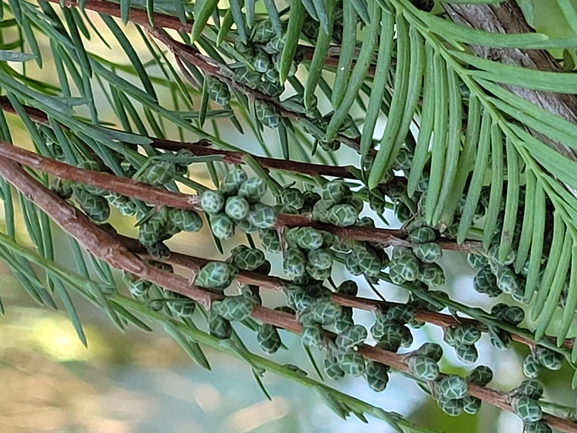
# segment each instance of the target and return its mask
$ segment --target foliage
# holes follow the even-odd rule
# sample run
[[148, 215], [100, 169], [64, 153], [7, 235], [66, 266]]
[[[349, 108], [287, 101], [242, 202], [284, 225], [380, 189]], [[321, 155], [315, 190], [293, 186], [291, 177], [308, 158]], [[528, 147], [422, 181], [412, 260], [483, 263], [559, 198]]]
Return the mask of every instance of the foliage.
[[[532, 379], [543, 369], [558, 370], [565, 361], [577, 370], [577, 350], [569, 336], [577, 305], [577, 180], [573, 153], [577, 126], [499, 86], [518, 83], [531, 90], [577, 94], [572, 53], [564, 52], [564, 73], [539, 71], [473, 56], [468, 44], [507, 48], [556, 50], [575, 47], [577, 38], [555, 39], [540, 33], [498, 34], [452, 24], [440, 6], [428, 1], [390, 0], [291, 0], [285, 8], [273, 0], [230, 0], [226, 8], [218, 1], [79, 0], [61, 8], [56, 0], [0, 2], [0, 107], [0, 170], [5, 229], [0, 236], [0, 255], [34, 301], [55, 309], [59, 297], [82, 341], [87, 343], [69, 292], [70, 288], [106, 312], [122, 330], [130, 323], [149, 331], [149, 322], [160, 324], [201, 367], [210, 368], [203, 345], [244, 359], [258, 380], [268, 370], [312, 388], [340, 417], [372, 415], [388, 422], [398, 431], [429, 431], [400, 417], [346, 395], [310, 377], [301, 367], [282, 365], [250, 352], [236, 333], [237, 322], [250, 329], [266, 355], [284, 348], [279, 329], [299, 333], [319, 378], [324, 377], [310, 349], [321, 350], [325, 375], [332, 380], [362, 376], [376, 393], [385, 390], [391, 371], [411, 375], [448, 415], [476, 414], [482, 400], [518, 414], [528, 431], [577, 431], [574, 421], [546, 413], [540, 383], [529, 379], [505, 396], [487, 387], [493, 375], [484, 365], [470, 368], [467, 377], [440, 372], [442, 348], [429, 342], [412, 351], [413, 330], [428, 322], [444, 328], [444, 339], [464, 364], [474, 364], [479, 356], [475, 345], [485, 332], [494, 346], [505, 351], [515, 340], [531, 347], [523, 372]], [[464, 251], [477, 274], [472, 288], [499, 301], [490, 312], [458, 303], [436, 288], [445, 284], [445, 273], [439, 262], [445, 250]], [[223, 259], [211, 260], [173, 251], [165, 242], [181, 232], [209, 232]], [[78, 273], [58, 265], [51, 220], [68, 233]], [[35, 154], [12, 146], [14, 123], [5, 113], [17, 115], [33, 144]], [[138, 240], [119, 235], [107, 221], [115, 212], [137, 224]], [[382, 281], [407, 290], [407, 304], [387, 303], [377, 288]], [[265, 289], [283, 290], [287, 304], [274, 309], [266, 307]], [[353, 308], [374, 311], [375, 319], [370, 331], [353, 320]], [[15, 208], [18, 202], [33, 250], [23, 248]], [[381, 300], [359, 298], [354, 275], [377, 292]], [[88, 48], [96, 45], [123, 53], [123, 61], [110, 60]], [[577, 14], [569, 1], [557, 0], [569, 23]], [[57, 84], [37, 79], [32, 60], [41, 71], [57, 77]], [[283, 276], [270, 276], [273, 258], [282, 258]], [[337, 286], [332, 277], [342, 267], [352, 277]], [[111, 266], [124, 270], [123, 282], [116, 282]], [[145, 62], [135, 48], [136, 41], [148, 50]], [[104, 102], [93, 97], [98, 88], [107, 97]], [[173, 265], [188, 269], [187, 281]], [[393, 214], [402, 227], [387, 222]], [[463, 0], [462, 4], [499, 2]], [[115, 118], [101, 116], [109, 108]], [[260, 146], [249, 152], [251, 140]]]

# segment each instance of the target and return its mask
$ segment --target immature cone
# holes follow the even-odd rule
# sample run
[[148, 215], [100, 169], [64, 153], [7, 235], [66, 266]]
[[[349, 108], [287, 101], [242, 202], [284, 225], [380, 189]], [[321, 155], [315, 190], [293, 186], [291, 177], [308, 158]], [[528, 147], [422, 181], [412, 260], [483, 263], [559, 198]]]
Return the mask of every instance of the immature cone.
[[278, 127], [280, 122], [280, 118], [275, 107], [271, 105], [269, 105], [265, 102], [260, 100], [255, 100], [254, 103], [255, 107], [255, 111], [257, 118], [263, 125], [273, 129]]
[[242, 296], [232, 296], [224, 298], [222, 301], [212, 303], [211, 312], [220, 316], [229, 321], [242, 321], [249, 317], [254, 308], [254, 303], [250, 300]]
[[437, 401], [438, 406], [446, 413], [451, 416], [457, 416], [462, 414], [464, 410], [464, 403], [463, 399], [453, 399], [439, 398]]
[[278, 330], [273, 326], [269, 324], [262, 324], [259, 328], [257, 334], [257, 341], [259, 345], [264, 352], [268, 354], [272, 354], [276, 353], [282, 344]]
[[295, 210], [299, 210], [303, 208], [305, 201], [304, 197], [300, 190], [293, 188], [287, 188], [281, 191], [281, 196], [282, 204], [287, 207], [291, 208]]
[[562, 367], [563, 357], [562, 355], [549, 349], [542, 346], [536, 346], [534, 350], [534, 356], [537, 361], [546, 368], [550, 370], [558, 370]]
[[202, 268], [196, 277], [194, 283], [201, 287], [216, 291], [222, 291], [228, 287], [234, 280], [238, 274], [238, 269], [235, 267], [223, 262], [210, 262]]
[[250, 210], [250, 206], [247, 200], [242, 197], [232, 196], [226, 200], [225, 208], [225, 212], [228, 216], [234, 220], [241, 220], [245, 218]]
[[496, 348], [500, 350], [505, 350], [511, 347], [512, 343], [512, 337], [510, 333], [504, 330], [497, 328], [489, 327], [490, 333], [490, 343]]
[[259, 236], [261, 240], [263, 247], [267, 250], [273, 252], [280, 252], [281, 250], [280, 239], [277, 232], [274, 230], [264, 230], [260, 229], [262, 230], [258, 230]]
[[303, 252], [298, 248], [291, 248], [289, 247], [286, 252], [286, 255], [284, 259], [283, 266], [285, 272], [288, 276], [293, 278], [303, 276], [306, 270], [306, 258]]
[[173, 302], [168, 302], [168, 306], [170, 309], [172, 311], [180, 317], [188, 317], [192, 316], [196, 308], [196, 303], [192, 300], [182, 295], [172, 292], [168, 292], [167, 294], [169, 298], [173, 298], [176, 300]]
[[138, 278], [138, 279], [131, 281], [128, 288], [132, 296], [137, 297], [141, 297], [146, 296], [152, 284], [146, 280]]
[[348, 352], [344, 352], [337, 354], [337, 360], [341, 369], [349, 376], [357, 377], [362, 375], [365, 371], [365, 361], [362, 355], [353, 351]]
[[419, 279], [424, 283], [431, 286], [435, 287], [443, 285], [445, 282], [445, 275], [443, 270], [440, 266], [435, 263], [421, 265], [419, 269]]
[[345, 349], [350, 349], [364, 343], [368, 335], [366, 328], [361, 325], [352, 325], [341, 332], [337, 337], [335, 341], [336, 345], [340, 348]]
[[208, 83], [208, 94], [209, 98], [217, 104], [223, 106], [229, 105], [231, 97], [230, 91], [227, 85], [219, 80], [215, 78], [211, 77], [207, 77]]
[[204, 211], [210, 214], [216, 214], [221, 211], [224, 207], [225, 203], [225, 199], [223, 194], [219, 191], [206, 190], [202, 195], [200, 204]]
[[309, 250], [314, 250], [318, 249], [322, 247], [324, 243], [324, 237], [322, 232], [311, 227], [299, 227], [294, 231], [292, 235], [299, 247]]
[[171, 212], [169, 217], [173, 224], [181, 230], [188, 232], [198, 232], [202, 228], [203, 224], [202, 220], [197, 212], [180, 209], [173, 209]]
[[235, 223], [226, 215], [221, 213], [210, 216], [211, 229], [215, 237], [223, 240], [227, 240], [231, 238], [234, 234], [235, 228]]
[[251, 202], [256, 202], [261, 199], [262, 196], [265, 195], [267, 187], [265, 181], [259, 177], [253, 177], [248, 179], [241, 184], [238, 190], [239, 197], [243, 197]]
[[462, 325], [455, 328], [454, 334], [454, 338], [455, 346], [466, 345], [472, 345], [476, 343], [481, 337], [481, 331], [477, 328], [472, 325]]
[[434, 243], [426, 243], [420, 245], [415, 249], [414, 254], [421, 262], [426, 263], [433, 263], [440, 259], [442, 255], [442, 249], [438, 244]]
[[469, 345], [463, 344], [456, 347], [455, 350], [458, 359], [463, 362], [469, 364], [475, 363], [478, 358], [478, 351], [474, 345]]
[[276, 223], [277, 219], [275, 210], [271, 207], [266, 205], [261, 204], [257, 204], [248, 212], [247, 216], [247, 220], [257, 228], [260, 229], [270, 229], [274, 227]]
[[235, 168], [226, 174], [220, 185], [220, 191], [224, 194], [230, 196], [238, 195], [237, 194], [240, 187], [248, 178], [246, 172], [240, 168]]
[[208, 322], [210, 335], [214, 336], [220, 339], [227, 339], [231, 337], [232, 333], [232, 327], [229, 321], [222, 317], [215, 314], [209, 314], [208, 318]]
[[342, 311], [342, 307], [334, 302], [320, 300], [312, 303], [309, 308], [309, 316], [302, 316], [304, 321], [304, 318], [309, 317], [314, 322], [319, 323], [323, 325], [329, 325], [333, 324], [341, 317]]
[[450, 375], [446, 376], [436, 383], [436, 389], [438, 394], [447, 399], [460, 399], [464, 398], [467, 394], [467, 383], [463, 377], [455, 375]]
[[483, 387], [487, 385], [493, 378], [493, 373], [491, 369], [487, 366], [479, 365], [466, 376], [466, 381], [479, 386]]
[[308, 262], [313, 266], [319, 269], [324, 270], [328, 270], [332, 268], [333, 262], [333, 255], [327, 250], [322, 249], [319, 249], [308, 252]]
[[332, 180], [324, 185], [321, 191], [321, 200], [332, 202], [334, 204], [340, 203], [343, 198], [349, 193], [349, 190], [342, 180]]
[[443, 353], [443, 349], [439, 344], [433, 343], [425, 343], [416, 350], [415, 354], [422, 355], [431, 359], [436, 362], [438, 362], [441, 360]]
[[519, 395], [521, 396], [516, 396], [511, 399], [511, 405], [514, 411], [523, 421], [532, 422], [536, 422], [541, 420], [543, 414], [541, 409], [537, 401], [531, 398], [524, 395]]
[[356, 296], [358, 292], [358, 287], [357, 283], [351, 280], [347, 280], [340, 284], [337, 289], [337, 293], [352, 296]]
[[156, 160], [149, 164], [139, 176], [136, 180], [145, 183], [155, 186], [162, 186], [173, 180], [176, 174], [176, 169], [174, 164], [167, 161]]
[[271, 40], [275, 36], [275, 32], [272, 25], [271, 21], [267, 19], [260, 21], [256, 22], [251, 35], [251, 41], [255, 43], [261, 44], [265, 44]]
[[321, 326], [317, 324], [310, 323], [303, 326], [301, 336], [302, 341], [305, 346], [316, 347], [320, 348], [323, 343], [323, 330]]
[[539, 373], [541, 372], [542, 366], [540, 362], [532, 355], [534, 354], [530, 354], [523, 360], [523, 372], [526, 376], [530, 378], [534, 378], [538, 377]]
[[436, 379], [440, 374], [439, 369], [437, 362], [433, 359], [423, 355], [412, 355], [407, 358], [406, 362], [412, 374], [421, 379], [428, 381], [432, 381]]
[[358, 213], [354, 207], [348, 204], [339, 204], [330, 208], [327, 214], [327, 218], [328, 222], [334, 225], [341, 227], [345, 227], [354, 225], [357, 221]]
[[487, 266], [488, 264], [488, 260], [482, 255], [473, 253], [469, 253], [467, 257], [468, 262], [473, 268], [477, 269], [481, 269]]
[[232, 250], [230, 260], [237, 268], [249, 271], [254, 271], [265, 263], [266, 259], [264, 253], [260, 250], [256, 248], [251, 248], [244, 245], [239, 245]]
[[389, 374], [388, 376], [389, 367], [383, 364], [368, 360], [367, 359], [366, 364], [365, 372], [364, 374], [368, 384], [371, 389], [376, 392], [382, 392], [386, 387], [389, 381]]
[[535, 400], [539, 400], [542, 396], [544, 391], [543, 385], [535, 380], [529, 379], [525, 380], [514, 390], [516, 394], [524, 395]]
[[497, 281], [489, 266], [486, 266], [481, 269], [474, 278], [473, 283], [473, 287], [478, 293], [485, 294], [490, 297], [494, 297], [498, 296], [502, 293], [501, 289], [497, 285]]
[[99, 222], [104, 222], [110, 217], [110, 208], [106, 199], [99, 195], [94, 195], [89, 192], [83, 187], [73, 187], [74, 194], [74, 198], [79, 207], [93, 220]]
[[478, 398], [468, 395], [463, 398], [463, 411], [468, 414], [473, 415], [477, 413], [480, 409], [481, 408], [482, 400], [478, 399]]
[[407, 237], [407, 241], [416, 244], [421, 244], [430, 243], [436, 240], [436, 234], [434, 230], [428, 227], [420, 227], [410, 232], [409, 236]]

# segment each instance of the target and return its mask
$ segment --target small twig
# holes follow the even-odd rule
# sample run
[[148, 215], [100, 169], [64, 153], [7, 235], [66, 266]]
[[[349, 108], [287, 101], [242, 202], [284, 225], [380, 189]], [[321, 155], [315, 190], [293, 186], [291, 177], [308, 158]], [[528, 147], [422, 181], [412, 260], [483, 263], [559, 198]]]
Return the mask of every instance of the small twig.
[[[189, 19], [184, 23], [177, 17], [157, 12], [153, 12], [153, 20], [155, 27], [175, 30], [186, 33], [190, 33], [193, 25], [193, 21]], [[119, 18], [121, 17], [119, 4], [98, 0], [87, 0], [85, 4], [85, 8], [101, 13]], [[328, 48], [328, 55], [325, 59], [325, 65], [337, 68], [341, 47], [334, 45]], [[129, 13], [129, 21], [142, 22], [148, 21], [148, 12], [142, 9], [131, 7]], [[312, 60], [314, 52], [314, 47], [302, 45], [299, 45], [299, 49], [303, 55], [304, 60]], [[73, 0], [65, 0], [65, 7], [74, 7], [78, 6], [78, 2]], [[375, 65], [370, 65], [367, 76], [374, 77]], [[56, 3], [60, 3], [60, 0], [43, 0]], [[219, 29], [214, 29], [216, 33]]]
[[[325, 231], [329, 232], [342, 239], [350, 239], [368, 242], [374, 242], [389, 246], [397, 246], [414, 247], [415, 245], [407, 241], [408, 232], [402, 229], [388, 229], [356, 226], [340, 227], [312, 220], [311, 214], [277, 214], [277, 227], [289, 227], [310, 226]], [[459, 244], [447, 238], [440, 238], [436, 241], [444, 250], [463, 251], [470, 251], [483, 249], [481, 242], [470, 241]]]
[[[428, 310], [416, 310], [415, 320], [432, 324], [444, 329], [453, 326], [460, 326], [464, 324], [471, 325], [486, 333], [487, 325], [478, 320], [453, 316]], [[365, 298], [334, 293], [331, 298], [332, 301], [344, 307], [349, 307], [372, 312], [383, 311], [393, 306], [401, 304], [390, 302], [384, 302], [380, 300]], [[283, 290], [290, 282], [279, 277], [265, 275], [254, 272], [240, 270], [237, 281], [244, 284], [258, 286], [265, 289], [274, 290]], [[172, 251], [170, 257], [164, 261], [171, 264], [183, 267], [192, 272], [194, 276], [211, 260]], [[148, 256], [146, 248], [136, 239], [118, 234], [112, 234], [131, 251], [139, 255]], [[511, 336], [513, 340], [532, 347], [539, 343], [533, 339], [511, 332]], [[573, 349], [574, 341], [573, 337], [564, 340], [563, 347], [569, 350]]]
[[123, 269], [142, 278], [155, 283], [162, 287], [170, 286], [172, 290], [193, 299], [202, 305], [209, 306], [212, 300], [216, 299], [217, 295], [205, 291], [189, 284], [187, 280], [182, 277], [163, 271], [149, 264], [132, 253], [123, 245], [105, 231], [90, 222], [86, 216], [26, 173], [20, 166], [6, 159], [0, 158], [0, 176], [20, 191], [27, 199], [35, 204], [66, 232], [76, 239], [92, 254], [96, 257], [107, 262], [116, 268]]
[[104, 172], [90, 170], [77, 167], [48, 158], [36, 154], [0, 141], [0, 155], [26, 166], [38, 169], [61, 178], [98, 187], [125, 196], [144, 201], [151, 204], [190, 210], [199, 208], [200, 196], [190, 195], [169, 191], [138, 182], [132, 179], [120, 177]]
[[[287, 171], [312, 176], [316, 175], [349, 179], [357, 179], [351, 172], [352, 167], [346, 166], [334, 166], [271, 158], [251, 155], [262, 167], [275, 170]], [[232, 164], [240, 164], [244, 163], [246, 153], [222, 150], [209, 147], [210, 141], [205, 139], [195, 142], [184, 142], [160, 138], [145, 136], [141, 137], [150, 139], [152, 147], [166, 150], [175, 151], [183, 149], [188, 149], [196, 156], [205, 156], [222, 155], [223, 161]], [[51, 126], [45, 113], [36, 108], [28, 106], [22, 106], [27, 114], [33, 122], [42, 125]], [[6, 96], [0, 96], [0, 106], [4, 112], [16, 113], [11, 103]], [[117, 129], [101, 126], [106, 130], [114, 132], [124, 132]]]
[[[228, 67], [213, 60], [208, 62], [204, 56], [193, 47], [177, 41], [167, 34], [160, 25], [151, 26], [146, 11], [133, 9], [129, 17], [130, 21], [144, 28], [152, 35], [166, 46], [177, 56], [190, 62], [208, 75], [213, 76], [252, 99], [262, 100], [275, 107], [279, 114], [296, 122], [310, 120], [304, 115], [287, 109], [278, 100], [245, 85], [232, 78], [232, 74]], [[116, 17], [120, 17], [120, 5], [101, 0], [86, 0], [84, 8]], [[334, 139], [356, 150], [360, 149], [359, 142], [342, 134], [337, 134]], [[78, 3], [74, 0], [67, 0], [64, 5], [69, 8], [77, 7]], [[41, 0], [46, 1], [60, 4], [60, 0]], [[161, 21], [166, 24], [165, 20]]]
[[[152, 205], [203, 211], [199, 206], [200, 196], [164, 190], [127, 178], [120, 177], [107, 173], [80, 168], [45, 157], [0, 141], [0, 156], [30, 167], [36, 168], [61, 178], [99, 187], [122, 195], [142, 200]], [[276, 228], [310, 226], [333, 234], [341, 239], [350, 239], [369, 242], [375, 242], [388, 246], [404, 246], [411, 247], [415, 245], [405, 240], [408, 234], [404, 229], [388, 229], [356, 226], [340, 227], [315, 221], [310, 214], [293, 215], [278, 213], [277, 218]], [[471, 241], [460, 245], [453, 241], [440, 238], [439, 243], [446, 250], [466, 251], [481, 248], [481, 243]]]
[[[11, 161], [0, 159], [0, 175], [22, 193], [26, 198], [34, 203], [48, 215], [52, 220], [84, 246], [88, 251], [112, 266], [134, 274], [163, 288], [189, 297], [209, 309], [212, 301], [222, 299], [221, 295], [206, 291], [191, 284], [182, 277], [159, 269], [147, 263], [132, 253], [120, 242], [101, 228], [91, 223], [87, 217], [30, 176], [19, 166]], [[301, 332], [302, 326], [293, 315], [273, 310], [257, 305], [251, 315], [254, 319], [297, 333]], [[369, 359], [386, 364], [400, 371], [411, 374], [404, 360], [407, 355], [401, 355], [366, 345], [360, 345], [359, 352]], [[468, 389], [469, 394], [505, 410], [512, 411], [511, 407], [507, 402], [505, 395], [493, 390], [469, 384]], [[545, 413], [543, 419], [553, 427], [567, 433], [577, 433], [577, 424]]]
[[[280, 115], [296, 122], [301, 122], [305, 120], [310, 120], [307, 116], [288, 109], [278, 100], [263, 93], [256, 89], [253, 89], [235, 80], [232, 76], [233, 75], [226, 65], [209, 63], [205, 59], [195, 48], [177, 41], [172, 38], [163, 31], [156, 28], [152, 28], [144, 23], [137, 23], [146, 27], [148, 32], [164, 44], [177, 56], [188, 61], [200, 69], [206, 74], [214, 77], [240, 92], [252, 99], [264, 101], [275, 108]], [[358, 151], [360, 147], [359, 141], [338, 133], [335, 137], [336, 140]], [[228, 70], [228, 74], [223, 72]]]

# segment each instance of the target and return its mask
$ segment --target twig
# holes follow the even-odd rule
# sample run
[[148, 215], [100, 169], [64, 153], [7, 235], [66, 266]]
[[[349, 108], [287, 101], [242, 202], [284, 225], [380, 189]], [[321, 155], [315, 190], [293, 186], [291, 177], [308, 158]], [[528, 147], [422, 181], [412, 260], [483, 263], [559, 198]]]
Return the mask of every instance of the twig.
[[[0, 141], [0, 156], [27, 166], [39, 169], [45, 172], [61, 178], [95, 186], [126, 196], [142, 200], [152, 205], [163, 206], [201, 211], [199, 204], [200, 196], [169, 191], [151, 186], [128, 178], [118, 177], [112, 174], [80, 168], [45, 157]], [[408, 234], [404, 229], [388, 229], [356, 226], [340, 227], [315, 221], [310, 214], [293, 215], [278, 213], [276, 227], [281, 229], [287, 227], [311, 226], [320, 230], [327, 231], [342, 239], [350, 239], [369, 242], [375, 242], [388, 246], [405, 246], [410, 247], [415, 245], [405, 240]], [[465, 251], [481, 249], [481, 243], [471, 241], [460, 245], [453, 241], [441, 238], [438, 243], [446, 250]]]
[[[251, 155], [262, 167], [275, 170], [287, 171], [312, 176], [316, 175], [349, 179], [357, 179], [351, 172], [352, 167], [346, 166], [334, 166], [271, 158]], [[150, 139], [152, 147], [166, 150], [175, 151], [183, 149], [188, 149], [196, 156], [202, 156], [223, 155], [223, 161], [232, 164], [240, 164], [244, 163], [246, 153], [229, 151], [209, 147], [210, 141], [205, 139], [195, 142], [184, 142], [146, 136], [141, 137]], [[45, 113], [38, 109], [30, 106], [22, 106], [27, 114], [33, 122], [42, 125], [51, 126]], [[3, 111], [15, 114], [16, 113], [11, 103], [6, 96], [0, 96], [0, 106]], [[117, 129], [101, 126], [106, 130], [114, 132], [124, 132]]]
[[105, 231], [90, 222], [88, 218], [74, 207], [63, 200], [50, 190], [27, 174], [20, 166], [6, 159], [0, 158], [0, 176], [20, 191], [27, 199], [35, 204], [66, 232], [76, 239], [92, 254], [96, 257], [107, 262], [116, 268], [123, 269], [142, 278], [153, 282], [161, 287], [170, 286], [172, 290], [193, 299], [202, 305], [209, 306], [212, 300], [216, 299], [217, 295], [205, 291], [189, 284], [187, 280], [182, 277], [158, 269], [139, 258]]
[[[158, 28], [170, 29], [186, 33], [190, 33], [193, 25], [193, 21], [189, 19], [184, 23], [176, 17], [158, 12], [152, 13], [154, 25]], [[119, 4], [98, 0], [86, 0], [85, 8], [101, 13], [119, 18], [121, 17]], [[329, 55], [325, 59], [325, 65], [337, 68], [339, 57], [336, 55], [340, 54], [340, 46], [331, 46], [328, 50]], [[129, 21], [140, 22], [148, 21], [148, 12], [144, 10], [133, 7], [131, 7], [129, 13]], [[304, 60], [312, 60], [314, 52], [314, 47], [299, 45], [299, 51], [304, 55]], [[78, 2], [73, 0], [66, 0], [64, 3], [66, 7], [76, 7]], [[374, 76], [375, 66], [371, 65], [366, 76]], [[58, 0], [43, 0], [57, 3], [61, 2]], [[215, 28], [215, 33], [219, 30]]]
[[[189, 297], [209, 309], [212, 301], [220, 299], [221, 295], [206, 291], [191, 284], [182, 277], [156, 268], [132, 253], [120, 242], [101, 228], [91, 223], [87, 217], [26, 173], [15, 163], [0, 158], [0, 175], [40, 208], [57, 224], [93, 254], [116, 268], [122, 269], [154, 283], [165, 289]], [[297, 333], [301, 332], [302, 326], [293, 315], [259, 306], [256, 306], [251, 315], [254, 319]], [[386, 364], [400, 371], [411, 374], [404, 360], [406, 356], [386, 351], [366, 345], [360, 345], [359, 352], [369, 359]], [[508, 411], [512, 410], [503, 393], [469, 384], [468, 389], [469, 394]], [[543, 419], [553, 427], [567, 433], [577, 433], [577, 424], [551, 415], [545, 414]]]
[[51, 159], [0, 141], [0, 155], [26, 166], [38, 169], [61, 178], [98, 187], [115, 193], [144, 201], [151, 204], [190, 210], [197, 209], [200, 201], [200, 196], [186, 194], [168, 191], [164, 189], [154, 187], [147, 184], [141, 183], [129, 178], [125, 178], [104, 172], [90, 170], [77, 167]]
[[[218, 63], [212, 59], [209, 63], [195, 48], [177, 41], [170, 36], [160, 27], [152, 26], [145, 11], [133, 10], [129, 16], [131, 22], [145, 28], [148, 32], [165, 45], [177, 56], [188, 61], [208, 75], [213, 76], [252, 99], [262, 100], [274, 107], [280, 115], [296, 122], [301, 122], [309, 119], [304, 115], [290, 110], [284, 107], [281, 102], [255, 89], [249, 87], [231, 78], [233, 75], [226, 65]], [[101, 0], [87, 0], [83, 8], [114, 16], [120, 16], [120, 5]], [[334, 139], [358, 151], [361, 145], [357, 141], [342, 134], [337, 134]], [[70, 8], [79, 6], [75, 0], [66, 0], [65, 6]], [[56, 3], [60, 4], [60, 0], [40, 0]]]
[[[488, 327], [482, 322], [478, 320], [453, 316], [428, 310], [417, 310], [415, 318], [417, 321], [429, 323], [440, 327], [444, 329], [451, 326], [472, 325], [485, 333]], [[344, 307], [349, 307], [372, 312], [382, 311], [399, 304], [384, 301], [334, 293], [331, 297], [332, 301]], [[277, 277], [265, 275], [254, 272], [241, 270], [237, 278], [238, 282], [271, 290], [281, 290], [289, 284], [287, 280]], [[211, 260], [172, 251], [170, 257], [164, 261], [168, 263], [186, 268], [195, 275]], [[148, 256], [146, 248], [136, 239], [118, 234], [112, 234], [131, 251], [139, 255]], [[513, 340], [532, 347], [538, 344], [536, 340], [511, 332], [511, 336]], [[574, 341], [573, 337], [564, 340], [563, 347], [569, 350], [573, 349]]]

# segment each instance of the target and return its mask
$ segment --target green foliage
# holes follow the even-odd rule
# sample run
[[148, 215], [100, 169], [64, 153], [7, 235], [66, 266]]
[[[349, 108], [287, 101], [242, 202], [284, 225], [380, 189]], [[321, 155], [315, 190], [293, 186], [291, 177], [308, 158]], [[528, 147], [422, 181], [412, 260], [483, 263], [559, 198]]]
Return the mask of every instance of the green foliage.
[[[105, 33], [85, 13], [95, 6], [88, 1], [62, 9], [55, 3], [11, 0], [1, 8], [0, 32], [16, 38], [0, 51], [0, 141], [10, 143], [15, 126], [3, 113], [17, 115], [37, 154], [67, 164], [54, 173], [49, 162], [34, 165], [55, 178], [32, 172], [28, 182], [38, 180], [69, 204], [59, 201], [60, 212], [46, 210], [45, 190], [17, 191], [1, 182], [5, 232], [0, 236], [0, 256], [33, 299], [50, 307], [58, 295], [81, 339], [86, 341], [67, 288], [72, 287], [109, 316], [122, 329], [129, 323], [145, 328], [144, 318], [160, 323], [199, 365], [208, 366], [199, 342], [245, 360], [259, 378], [265, 368], [310, 386], [342, 418], [354, 414], [363, 421], [365, 413], [388, 421], [397, 431], [410, 423], [305, 377], [301, 367], [289, 368], [250, 354], [230, 323], [237, 320], [256, 333], [256, 340], [266, 354], [274, 354], [283, 346], [278, 329], [298, 330], [315, 368], [321, 375], [309, 347], [324, 351], [323, 369], [330, 380], [363, 376], [374, 392], [385, 391], [390, 369], [360, 350], [372, 340], [418, 381], [426, 381], [440, 408], [451, 416], [476, 413], [482, 401], [467, 394], [467, 383], [484, 387], [492, 380], [492, 371], [479, 365], [465, 377], [440, 373], [443, 351], [435, 342], [427, 342], [406, 356], [395, 353], [413, 343], [413, 332], [427, 321], [445, 328], [445, 342], [463, 363], [476, 363], [482, 332], [500, 350], [511, 349], [513, 340], [527, 342], [533, 349], [523, 362], [523, 371], [531, 379], [544, 368], [557, 371], [566, 359], [576, 369], [575, 359], [565, 344], [577, 309], [577, 186], [573, 141], [577, 127], [503, 87], [511, 85], [553, 93], [577, 93], [575, 74], [568, 65], [562, 74], [488, 60], [472, 55], [468, 43], [488, 48], [549, 49], [552, 53], [575, 46], [574, 38], [558, 39], [540, 33], [488, 33], [451, 22], [434, 1], [356, 0], [162, 2], [119, 0], [101, 10]], [[443, 248], [468, 251], [467, 261], [476, 270], [472, 289], [490, 298], [500, 297], [489, 313], [451, 299], [442, 290], [451, 258]], [[202, 304], [148, 280], [145, 263], [136, 254], [188, 267], [193, 272], [191, 297], [210, 291], [215, 300]], [[521, 383], [508, 397], [513, 409], [525, 422], [525, 432], [550, 431], [538, 402], [544, 388], [532, 379]], [[182, 231], [211, 236], [222, 258], [177, 257], [165, 242]], [[50, 217], [70, 233], [78, 276], [58, 266]], [[381, 297], [382, 281], [402, 287], [409, 294], [406, 304], [392, 305], [358, 297], [366, 287]], [[112, 206], [126, 219], [136, 216], [140, 246], [114, 234]], [[287, 302], [275, 310], [263, 307], [263, 291], [281, 287]], [[356, 322], [351, 306], [376, 312], [370, 331]], [[577, 13], [569, 1], [557, 0], [563, 15], [573, 30]], [[97, 239], [100, 247], [83, 256], [76, 240]], [[92, 220], [78, 230], [70, 202]], [[118, 285], [104, 259], [125, 271], [124, 284]], [[93, 47], [115, 46], [124, 57], [104, 55]], [[282, 275], [271, 275], [272, 257], [282, 257]], [[13, 240], [26, 231], [32, 254]], [[111, 15], [120, 16], [123, 24], [133, 20], [138, 30], [132, 34]], [[176, 277], [172, 268], [158, 263], [167, 282]], [[138, 53], [130, 38], [142, 39], [148, 53]], [[25, 64], [34, 59], [43, 77]], [[68, 180], [73, 166], [86, 171]], [[231, 244], [235, 234], [250, 246]], [[49, 75], [57, 80], [56, 86], [41, 80]], [[488, 1], [455, 1], [456, 4], [480, 4]], [[402, 228], [388, 224], [394, 214]], [[529, 2], [520, 2], [529, 19]]]

